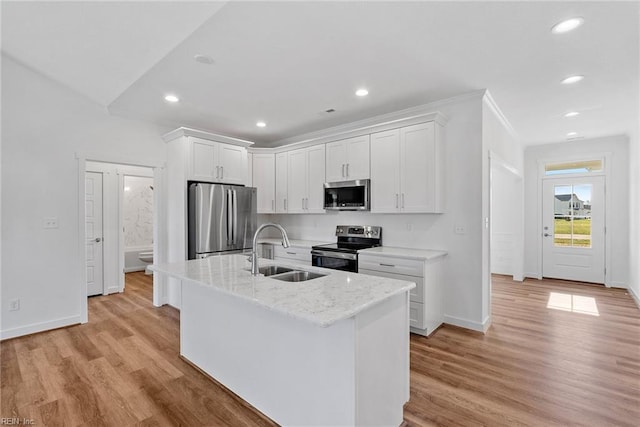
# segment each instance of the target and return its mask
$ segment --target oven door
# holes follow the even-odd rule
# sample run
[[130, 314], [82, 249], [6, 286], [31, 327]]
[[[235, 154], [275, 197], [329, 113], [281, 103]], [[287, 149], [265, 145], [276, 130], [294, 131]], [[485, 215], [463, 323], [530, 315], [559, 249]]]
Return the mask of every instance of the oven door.
[[357, 254], [317, 250], [313, 249], [311, 252], [312, 258], [312, 265], [314, 266], [352, 272], [357, 272], [358, 269]]

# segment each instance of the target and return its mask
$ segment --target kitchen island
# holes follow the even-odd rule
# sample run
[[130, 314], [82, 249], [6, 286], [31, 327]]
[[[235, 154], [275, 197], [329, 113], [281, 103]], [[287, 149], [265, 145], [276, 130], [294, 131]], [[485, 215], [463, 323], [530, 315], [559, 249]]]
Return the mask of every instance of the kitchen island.
[[[274, 276], [251, 276], [246, 255], [228, 255], [149, 267], [154, 271], [181, 280], [182, 304], [180, 318], [180, 352], [183, 357], [281, 425], [333, 426], [356, 425], [378, 425], [399, 426], [403, 420], [403, 406], [409, 399], [409, 292], [416, 285], [411, 282], [312, 267], [277, 261], [277, 265], [324, 275], [307, 281], [297, 282], [280, 281]], [[275, 261], [260, 259], [260, 267], [274, 265]]]

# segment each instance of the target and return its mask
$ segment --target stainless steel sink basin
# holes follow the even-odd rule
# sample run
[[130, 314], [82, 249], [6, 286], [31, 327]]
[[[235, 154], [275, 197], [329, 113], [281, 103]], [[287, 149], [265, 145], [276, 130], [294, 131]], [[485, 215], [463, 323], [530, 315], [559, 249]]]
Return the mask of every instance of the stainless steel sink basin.
[[307, 271], [302, 271], [294, 270], [296, 271], [291, 271], [287, 273], [279, 274], [271, 278], [283, 281], [292, 282], [299, 282], [311, 280], [317, 278], [326, 276], [325, 274], [321, 274]]
[[293, 271], [293, 269], [285, 267], [275, 265], [260, 267], [259, 272], [265, 276], [270, 276], [278, 274], [285, 273]]

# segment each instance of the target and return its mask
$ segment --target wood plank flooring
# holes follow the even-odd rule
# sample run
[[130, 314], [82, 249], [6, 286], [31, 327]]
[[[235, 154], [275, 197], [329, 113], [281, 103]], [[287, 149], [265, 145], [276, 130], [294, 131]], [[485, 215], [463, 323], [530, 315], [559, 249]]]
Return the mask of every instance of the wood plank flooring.
[[[429, 338], [411, 335], [411, 399], [405, 408], [405, 426], [518, 426], [584, 425], [589, 426], [638, 426], [640, 418], [640, 311], [624, 290], [553, 280], [514, 282], [503, 276], [493, 276], [493, 324], [486, 335], [446, 325]], [[36, 425], [68, 426], [201, 426], [262, 426], [275, 424], [223, 387], [211, 381], [179, 357], [179, 312], [171, 307], [152, 308], [150, 276], [130, 272], [125, 293], [89, 299], [90, 323], [6, 341], [0, 345], [1, 371], [0, 417], [32, 419]]]

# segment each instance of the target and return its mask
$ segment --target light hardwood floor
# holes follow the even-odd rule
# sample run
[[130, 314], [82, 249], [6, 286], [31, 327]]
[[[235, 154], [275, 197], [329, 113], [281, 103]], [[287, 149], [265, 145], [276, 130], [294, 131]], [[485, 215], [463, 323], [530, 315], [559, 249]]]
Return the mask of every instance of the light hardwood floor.
[[[493, 276], [493, 324], [486, 335], [446, 325], [429, 338], [411, 335], [411, 399], [405, 408], [405, 425], [486, 426], [532, 425], [638, 426], [640, 418], [640, 311], [624, 290], [550, 280], [516, 283], [502, 276]], [[89, 299], [90, 323], [6, 341], [1, 344], [1, 372], [0, 417], [32, 418], [37, 425], [72, 426], [178, 425], [259, 426], [274, 424], [241, 400], [204, 376], [179, 358], [179, 312], [169, 307], [152, 308], [150, 277], [140, 273], [127, 274], [126, 293]], [[564, 310], [547, 307], [552, 292], [551, 304]], [[570, 311], [572, 307], [592, 314]]]

